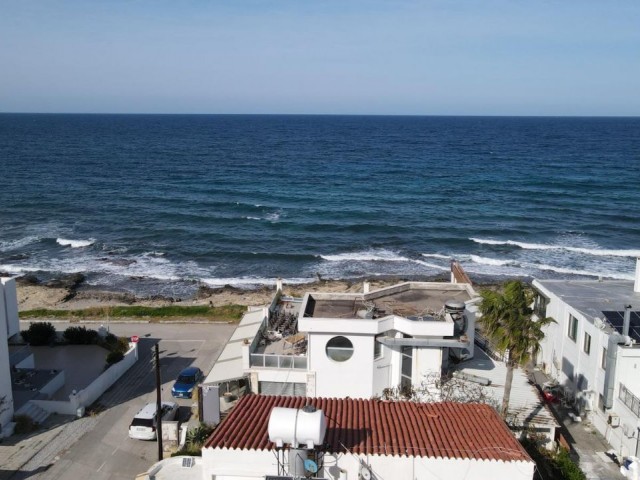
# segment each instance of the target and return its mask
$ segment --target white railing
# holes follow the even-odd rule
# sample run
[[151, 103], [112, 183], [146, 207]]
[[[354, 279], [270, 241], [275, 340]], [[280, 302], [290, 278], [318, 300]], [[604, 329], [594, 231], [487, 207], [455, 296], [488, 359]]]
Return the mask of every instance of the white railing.
[[307, 369], [307, 357], [305, 356], [284, 355], [268, 354], [260, 354], [252, 353], [250, 356], [250, 367], [267, 368], [290, 369]]

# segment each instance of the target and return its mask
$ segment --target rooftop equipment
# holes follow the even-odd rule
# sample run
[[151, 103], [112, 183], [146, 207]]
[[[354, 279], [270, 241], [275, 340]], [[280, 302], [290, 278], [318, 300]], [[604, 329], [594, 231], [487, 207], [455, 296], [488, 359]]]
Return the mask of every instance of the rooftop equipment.
[[276, 444], [277, 447], [283, 447], [286, 443], [292, 448], [296, 448], [302, 445], [309, 449], [313, 449], [316, 445], [322, 445], [326, 431], [326, 420], [322, 410], [317, 410], [315, 407], [307, 405], [301, 409], [297, 409], [278, 407], [274, 407], [271, 413], [268, 425], [269, 440]]

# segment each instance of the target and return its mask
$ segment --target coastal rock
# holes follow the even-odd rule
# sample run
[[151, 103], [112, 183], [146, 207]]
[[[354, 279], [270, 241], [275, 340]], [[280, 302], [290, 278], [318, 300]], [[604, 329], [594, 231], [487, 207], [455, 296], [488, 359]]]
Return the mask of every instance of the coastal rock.
[[85, 276], [81, 273], [73, 273], [71, 274], [67, 274], [51, 280], [43, 284], [47, 287], [52, 288], [63, 288], [67, 289], [72, 290], [76, 288], [85, 280]]
[[40, 281], [36, 275], [32, 274], [27, 274], [15, 278], [17, 284], [20, 285], [39, 285]]
[[136, 303], [138, 299], [133, 294], [126, 292], [97, 291], [95, 290], [83, 290], [75, 293], [74, 301], [82, 301], [89, 300], [96, 304], [109, 304], [118, 303], [130, 305]]

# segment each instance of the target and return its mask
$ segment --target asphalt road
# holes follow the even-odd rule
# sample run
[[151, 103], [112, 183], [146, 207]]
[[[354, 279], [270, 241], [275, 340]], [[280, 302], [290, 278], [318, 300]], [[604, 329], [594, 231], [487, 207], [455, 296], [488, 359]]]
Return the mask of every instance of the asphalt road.
[[[82, 418], [85, 431], [81, 428], [77, 435], [77, 442], [62, 452], [53, 452], [50, 458], [37, 458], [37, 464], [29, 463], [25, 469], [30, 472], [29, 478], [41, 480], [75, 480], [81, 478], [104, 479], [133, 479], [138, 474], [146, 471], [157, 459], [157, 442], [129, 439], [128, 426], [133, 417], [145, 404], [156, 400], [154, 367], [152, 361], [152, 350], [156, 342], [160, 342], [160, 358], [163, 400], [172, 400], [170, 392], [173, 382], [181, 370], [188, 366], [198, 366], [207, 374], [235, 329], [235, 325], [219, 324], [144, 324], [136, 323], [118, 324], [110, 323], [110, 332], [120, 336], [139, 336], [139, 360], [119, 381], [99, 398], [98, 403], [105, 408], [91, 423]], [[188, 399], [179, 399], [181, 421], [187, 421], [190, 415], [192, 401]], [[56, 323], [57, 330], [63, 330], [69, 325]], [[94, 323], [87, 328], [98, 328]]]

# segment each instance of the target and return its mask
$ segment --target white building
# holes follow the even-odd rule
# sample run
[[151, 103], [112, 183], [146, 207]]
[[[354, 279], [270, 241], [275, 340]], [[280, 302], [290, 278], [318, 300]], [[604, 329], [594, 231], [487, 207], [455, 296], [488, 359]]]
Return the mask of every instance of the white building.
[[[365, 479], [388, 480], [406, 480], [435, 478], [460, 479], [529, 480], [533, 478], [535, 464], [515, 438], [493, 408], [483, 404], [388, 402], [377, 400], [312, 398], [251, 395], [242, 398], [205, 444], [202, 454], [202, 479], [233, 480], [280, 478], [315, 478], [331, 480]], [[317, 429], [296, 415], [296, 424], [273, 426], [271, 415], [275, 408], [301, 409], [308, 405], [324, 418], [323, 425]], [[290, 427], [295, 430], [293, 444], [285, 438], [281, 448], [271, 441], [274, 431], [291, 431]]]
[[600, 281], [536, 280], [532, 283], [539, 294], [536, 303], [536, 313], [540, 316], [550, 316], [558, 322], [547, 327], [537, 363], [548, 374], [558, 381], [569, 397], [575, 396], [578, 413], [584, 414], [605, 437], [621, 456], [633, 455], [638, 456], [638, 439], [640, 435], [640, 260], [635, 281], [604, 280]]
[[4, 399], [0, 407], [0, 437], [4, 436], [3, 429], [5, 434], [10, 434], [12, 429], [7, 433], [7, 429], [12, 419], [14, 413], [8, 340], [12, 336], [19, 333], [19, 325], [16, 288], [15, 280], [10, 278], [0, 278], [0, 399]]
[[251, 390], [255, 393], [317, 397], [371, 398], [382, 394], [385, 389], [401, 386], [419, 385], [428, 372], [439, 372], [446, 368], [450, 357], [460, 359], [473, 357], [476, 294], [470, 284], [431, 282], [407, 282], [371, 292], [366, 281], [363, 293], [308, 293], [301, 299], [281, 296], [280, 288], [270, 307], [247, 314], [204, 383], [205, 387], [243, 376], [250, 378]]

